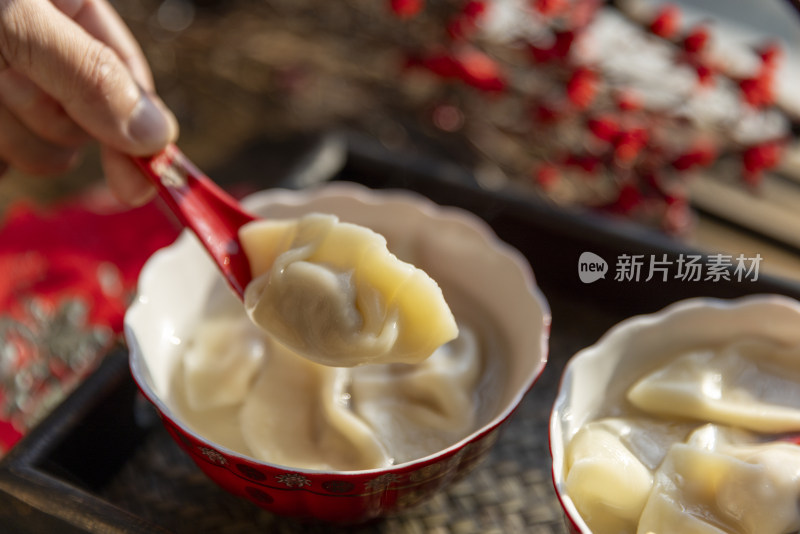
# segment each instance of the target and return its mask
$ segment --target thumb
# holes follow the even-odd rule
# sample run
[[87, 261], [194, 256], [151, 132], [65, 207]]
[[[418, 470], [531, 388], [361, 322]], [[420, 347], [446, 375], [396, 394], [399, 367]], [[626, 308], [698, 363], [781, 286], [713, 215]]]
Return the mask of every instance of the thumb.
[[10, 67], [24, 74], [61, 104], [71, 118], [100, 142], [124, 153], [136, 155], [147, 155], [157, 152], [177, 137], [177, 122], [158, 97], [145, 91], [137, 85], [127, 67], [112, 48], [88, 34], [84, 29], [46, 0], [0, 0], [0, 69]]

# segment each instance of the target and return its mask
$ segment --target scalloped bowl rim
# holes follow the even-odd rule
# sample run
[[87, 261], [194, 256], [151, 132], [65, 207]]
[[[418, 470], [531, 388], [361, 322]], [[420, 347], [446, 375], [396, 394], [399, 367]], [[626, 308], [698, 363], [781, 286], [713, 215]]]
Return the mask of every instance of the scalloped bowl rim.
[[[754, 294], [729, 299], [706, 297], [696, 297], [677, 301], [655, 312], [633, 316], [613, 325], [593, 344], [579, 351], [570, 358], [563, 371], [550, 415], [549, 428], [549, 445], [552, 462], [551, 475], [555, 492], [565, 516], [575, 529], [584, 534], [592, 534], [564, 487], [565, 483], [563, 467], [565, 448], [570, 438], [581, 425], [593, 419], [592, 414], [577, 414], [568, 407], [568, 399], [575, 376], [583, 365], [610, 365], [623, 361], [624, 355], [620, 350], [608, 350], [630, 339], [642, 339], [634, 334], [658, 328], [689, 313], [701, 313], [705, 311], [715, 315], [720, 312], [745, 313], [766, 307], [796, 315], [800, 325], [800, 302], [786, 295], [774, 294]], [[571, 425], [569, 436], [564, 421], [569, 421]], [[796, 341], [800, 342], [799, 333]]]
[[130, 354], [130, 370], [139, 389], [161, 414], [171, 421], [183, 432], [229, 456], [270, 468], [312, 475], [363, 476], [406, 470], [453, 454], [469, 443], [476, 441], [501, 426], [513, 413], [542, 374], [548, 359], [551, 313], [548, 301], [536, 283], [534, 274], [526, 258], [515, 248], [501, 240], [488, 225], [473, 214], [460, 208], [439, 205], [417, 193], [399, 189], [373, 190], [359, 184], [347, 182], [333, 182], [301, 190], [275, 189], [256, 192], [243, 199], [242, 203], [247, 208], [260, 207], [267, 203], [298, 207], [320, 199], [342, 198], [348, 201], [354, 200], [369, 207], [390, 203], [408, 204], [431, 220], [457, 222], [479, 235], [485, 245], [513, 264], [523, 278], [527, 292], [541, 312], [538, 361], [517, 390], [502, 409], [482, 426], [452, 445], [424, 457], [384, 467], [361, 470], [323, 470], [287, 466], [257, 459], [213, 442], [187, 426], [180, 418], [154, 390], [148, 378], [149, 372], [136, 336], [136, 326], [140, 315], [146, 312], [148, 300], [146, 296], [148, 287], [163, 263], [190, 248], [200, 249], [200, 245], [194, 235], [184, 230], [173, 244], [157, 251], [148, 259], [140, 273], [137, 296], [125, 314], [124, 331]]

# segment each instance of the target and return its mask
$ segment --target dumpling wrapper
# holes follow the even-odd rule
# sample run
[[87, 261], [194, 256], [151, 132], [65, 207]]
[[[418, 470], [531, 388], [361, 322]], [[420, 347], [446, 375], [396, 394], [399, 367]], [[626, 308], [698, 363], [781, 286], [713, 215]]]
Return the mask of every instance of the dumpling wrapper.
[[475, 392], [483, 370], [480, 342], [470, 326], [460, 325], [458, 338], [437, 349], [428, 359], [416, 365], [394, 364], [362, 366], [352, 369], [352, 411], [371, 427], [387, 448], [396, 464], [430, 455], [462, 439], [476, 426], [476, 405]]
[[594, 533], [635, 534], [639, 517], [645, 505], [653, 483], [653, 474], [622, 440], [631, 432], [630, 422], [619, 419], [606, 419], [585, 424], [570, 441], [566, 453], [566, 470], [565, 489], [579, 512]]
[[325, 365], [341, 367], [390, 362], [417, 363], [430, 356], [436, 348], [457, 337], [458, 327], [439, 286], [424, 271], [400, 260], [388, 250], [385, 237], [364, 227], [340, 221], [333, 215], [311, 214], [298, 219], [257, 221], [244, 226], [240, 231], [240, 239], [251, 264], [253, 280], [245, 290], [245, 305], [252, 320], [277, 340], [302, 356]]
[[702, 534], [790, 534], [800, 529], [800, 515], [797, 504], [800, 493], [800, 447], [784, 442], [759, 443], [745, 432], [706, 424], [693, 433], [686, 443], [678, 443], [673, 446], [656, 474], [654, 487], [641, 515], [637, 534], [663, 533]]
[[349, 370], [320, 365], [295, 355], [276, 344], [272, 344], [267, 363], [245, 399], [239, 415], [241, 431], [250, 453], [258, 459], [296, 468], [331, 470], [350, 470], [369, 469], [391, 465], [392, 459], [380, 441], [380, 437], [349, 408], [346, 389], [349, 384]]
[[262, 332], [256, 327], [233, 316], [220, 316], [201, 322], [183, 355], [182, 365], [186, 399], [191, 409], [200, 411], [235, 405], [241, 403], [262, 365], [266, 348]]
[[740, 342], [721, 347], [695, 351], [680, 355], [662, 367], [643, 377], [630, 388], [627, 394], [628, 400], [639, 409], [655, 415], [708, 422], [740, 427], [753, 431], [769, 433], [800, 431], [800, 372], [800, 356], [795, 349], [780, 348], [765, 342]]

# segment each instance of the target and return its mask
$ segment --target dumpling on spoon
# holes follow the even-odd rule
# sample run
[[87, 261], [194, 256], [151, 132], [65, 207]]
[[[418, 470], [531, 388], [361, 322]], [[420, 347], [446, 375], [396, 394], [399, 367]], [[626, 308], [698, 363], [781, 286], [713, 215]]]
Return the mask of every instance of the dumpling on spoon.
[[279, 342], [306, 358], [328, 366], [349, 367], [369, 363], [417, 363], [427, 358], [440, 346], [456, 337], [458, 332], [455, 320], [437, 283], [422, 270], [400, 260], [389, 251], [385, 237], [365, 227], [340, 221], [336, 216], [314, 213], [297, 219], [256, 221], [242, 226], [239, 239], [250, 262], [253, 280], [246, 288], [244, 302], [251, 320]]

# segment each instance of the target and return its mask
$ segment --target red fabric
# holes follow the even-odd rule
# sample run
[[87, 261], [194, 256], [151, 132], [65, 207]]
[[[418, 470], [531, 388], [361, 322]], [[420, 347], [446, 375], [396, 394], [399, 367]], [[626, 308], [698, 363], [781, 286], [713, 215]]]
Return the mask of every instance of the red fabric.
[[113, 203], [106, 194], [92, 193], [46, 210], [26, 204], [13, 205], [0, 225], [0, 454], [11, 446], [96, 365], [104, 353], [119, 339], [125, 309], [135, 293], [138, 274], [146, 259], [156, 250], [170, 244], [177, 236], [179, 228], [156, 202], [134, 209], [125, 209]]

